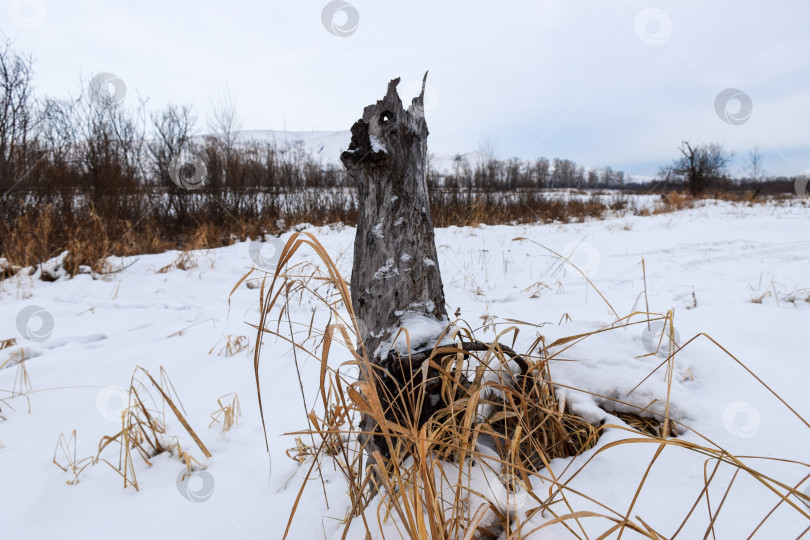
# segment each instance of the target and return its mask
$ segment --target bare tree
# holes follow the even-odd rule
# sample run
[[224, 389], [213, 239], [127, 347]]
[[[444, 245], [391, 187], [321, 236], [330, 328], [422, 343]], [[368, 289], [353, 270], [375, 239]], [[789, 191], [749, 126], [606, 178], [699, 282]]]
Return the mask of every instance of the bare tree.
[[478, 187], [485, 187], [495, 185], [498, 181], [498, 176], [499, 164], [497, 158], [498, 150], [496, 141], [490, 136], [485, 136], [480, 140], [478, 148], [479, 158], [476, 174]]
[[759, 182], [764, 179], [765, 174], [762, 163], [763, 160], [762, 155], [758, 147], [755, 147], [748, 152], [748, 163], [746, 167], [746, 171], [753, 182]]
[[534, 168], [536, 176], [536, 183], [537, 187], [542, 188], [546, 187], [549, 180], [550, 174], [550, 164], [548, 159], [544, 157], [541, 157], [536, 160], [534, 164]]
[[552, 181], [552, 187], [570, 187], [575, 185], [577, 174], [577, 167], [575, 163], [567, 159], [554, 158], [553, 172], [551, 177]]
[[514, 189], [518, 187], [523, 165], [518, 158], [515, 157], [508, 160], [505, 165], [506, 183], [506, 187], [509, 189]]
[[212, 101], [212, 112], [209, 121], [209, 128], [220, 140], [224, 146], [228, 155], [232, 151], [236, 143], [237, 137], [242, 125], [238, 115], [236, 105], [229, 89], [219, 95], [216, 101]]
[[4, 192], [19, 180], [18, 175], [24, 174], [24, 168], [27, 157], [29, 137], [32, 128], [31, 93], [32, 61], [30, 57], [21, 55], [12, 49], [10, 42], [7, 41], [0, 46], [0, 191]]
[[99, 99], [90, 85], [83, 84], [83, 92], [73, 104], [64, 111], [72, 117], [75, 140], [76, 159], [84, 168], [86, 181], [90, 184], [91, 198], [96, 205], [104, 198], [119, 196], [126, 188], [133, 187], [145, 176], [144, 162], [145, 120], [143, 112], [146, 105], [141, 101], [138, 109], [134, 110], [118, 105], [112, 100]]
[[479, 157], [482, 167], [486, 167], [488, 163], [496, 159], [498, 154], [498, 146], [496, 141], [490, 136], [488, 135], [483, 137], [479, 142], [478, 149]]
[[182, 159], [183, 152], [190, 151], [196, 118], [189, 106], [170, 105], [159, 113], [153, 114], [151, 118], [153, 132], [153, 136], [147, 146], [151, 159], [152, 178], [156, 179], [160, 186], [169, 188], [169, 204], [164, 219], [171, 215], [175, 216], [179, 219], [184, 219], [187, 214], [187, 194], [179, 186], [175, 186], [170, 174], [174, 159]]
[[241, 129], [241, 122], [238, 115], [235, 102], [228, 88], [211, 102], [212, 112], [209, 121], [209, 127], [213, 136], [206, 137], [205, 152], [205, 159], [207, 167], [207, 179], [205, 189], [218, 198], [220, 203], [218, 207], [222, 206], [225, 195], [223, 188], [227, 185], [233, 186], [241, 183], [238, 172], [239, 168], [236, 164], [241, 160], [237, 150], [238, 136]]
[[192, 139], [196, 119], [189, 106], [183, 106], [169, 105], [159, 113], [153, 114], [151, 118], [154, 132], [154, 136], [147, 146], [152, 159], [153, 175], [163, 184], [170, 183], [169, 169], [172, 160], [188, 150]]
[[670, 165], [662, 169], [662, 173], [668, 171], [678, 178], [683, 180], [687, 183], [690, 193], [694, 196], [704, 192], [709, 185], [728, 178], [728, 168], [732, 155], [728, 152], [718, 143], [704, 144], [693, 146], [684, 140], [678, 150], [683, 154]]
[[599, 175], [597, 169], [590, 169], [587, 174], [587, 186], [590, 188], [596, 188], [599, 184]]

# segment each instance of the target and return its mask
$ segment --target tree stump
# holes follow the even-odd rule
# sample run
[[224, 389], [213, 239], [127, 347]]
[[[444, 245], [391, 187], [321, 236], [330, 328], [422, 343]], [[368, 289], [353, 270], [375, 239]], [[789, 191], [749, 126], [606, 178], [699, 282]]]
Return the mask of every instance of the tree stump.
[[[374, 372], [362, 374], [375, 388], [386, 411], [386, 419], [405, 425], [421, 424], [436, 410], [444, 406], [435, 370], [424, 381], [415, 357], [409, 359], [409, 353], [432, 347], [448, 324], [442, 281], [439, 269], [427, 188], [427, 126], [424, 116], [424, 93], [426, 73], [421, 92], [405, 110], [396, 90], [400, 78], [390, 81], [384, 99], [365, 107], [362, 117], [351, 128], [352, 137], [349, 149], [341, 154], [341, 160], [357, 186], [359, 209], [351, 283], [351, 302], [362, 331], [362, 345]], [[425, 390], [424, 406], [417, 410], [412, 410], [412, 401], [390, 399], [400, 388]], [[379, 434], [364, 439], [369, 456], [374, 449], [387, 457], [389, 452]], [[373, 433], [378, 424], [366, 414], [360, 428]], [[404, 334], [394, 340], [401, 327], [409, 330], [410, 350], [405, 345]]]

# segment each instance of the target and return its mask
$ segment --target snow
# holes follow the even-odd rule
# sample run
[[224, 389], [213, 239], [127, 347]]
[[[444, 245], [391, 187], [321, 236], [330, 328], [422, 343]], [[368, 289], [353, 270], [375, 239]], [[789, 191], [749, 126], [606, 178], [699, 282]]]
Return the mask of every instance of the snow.
[[379, 239], [384, 239], [384, 235], [382, 231], [383, 225], [383, 223], [377, 223], [372, 229], [372, 234]]
[[387, 258], [385, 265], [377, 269], [373, 275], [371, 279], [379, 280], [388, 278], [399, 274], [399, 270], [395, 266], [395, 262], [394, 258]]
[[380, 140], [373, 136], [369, 136], [371, 147], [374, 152], [378, 152], [387, 153], [387, 150]]
[[[439, 345], [451, 343], [450, 332], [442, 336], [447, 326], [448, 321], [441, 322], [413, 311], [395, 312], [400, 318], [400, 329], [390, 329], [390, 340], [384, 340], [374, 353], [380, 356], [382, 352], [394, 349], [401, 351], [411, 350], [418, 350], [435, 346], [438, 339], [442, 335]], [[412, 309], [416, 307], [411, 305]]]
[[[178, 251], [110, 261], [123, 269], [104, 278], [85, 273], [68, 280], [60, 275], [58, 260], [44, 266], [57, 281], [46, 282], [24, 272], [0, 283], [0, 339], [17, 338], [17, 344], [0, 352], [0, 365], [22, 349], [32, 388], [27, 398], [7, 398], [20, 368], [14, 361], [0, 373], [0, 467], [0, 527], [4, 538], [108, 537], [112, 529], [119, 538], [281, 538], [308, 465], [300, 466], [284, 454], [296, 441], [286, 434], [308, 426], [291, 349], [285, 342], [264, 337], [260, 374], [270, 453], [266, 454], [257, 401], [252, 360], [259, 290], [244, 283], [228, 295], [252, 263], [248, 242], [193, 254], [198, 266], [157, 272], [178, 259]], [[550, 255], [539, 243], [562, 254], [568, 246], [589, 246], [588, 275], [621, 317], [642, 309], [664, 314], [672, 308], [680, 346], [703, 331], [725, 347], [806, 419], [810, 414], [806, 383], [810, 369], [810, 288], [807, 202], [796, 199], [792, 205], [743, 205], [709, 202], [695, 209], [646, 217], [624, 216], [584, 223], [437, 229], [436, 244], [450, 314], [456, 310], [486, 340], [517, 320], [543, 326], [523, 327], [513, 348], [524, 351], [541, 333], [547, 342], [607, 327], [616, 315], [579, 273]], [[806, 462], [810, 430], [735, 361], [702, 336], [677, 353], [670, 414], [735, 455], [768, 456]], [[95, 455], [100, 437], [117, 433], [121, 394], [138, 364], [155, 374], [164, 366], [187, 412], [187, 419], [214, 457], [206, 460], [170, 414], [168, 429], [207, 470], [187, 482], [177, 482], [182, 466], [175, 456], [159, 455], [148, 465], [134, 458], [140, 490], [123, 489], [121, 477], [103, 463], [84, 470], [77, 485], [51, 462], [58, 435], [77, 430], [77, 457]], [[664, 360], [648, 351], [650, 340], [641, 324], [588, 337], [565, 351], [550, 365], [555, 382], [643, 406], [667, 396], [663, 367], [628, 396], [628, 392]], [[612, 428], [565, 473], [571, 459], [552, 461], [552, 470], [563, 477], [591, 457], [593, 461], [569, 486], [625, 512], [657, 445], [624, 445], [596, 455], [597, 450], [628, 435]], [[669, 447], [658, 458], [632, 511], [669, 538], [702, 490], [705, 457]], [[339, 538], [348, 502], [341, 473], [325, 465], [322, 480], [306, 487], [289, 538]], [[715, 526], [719, 538], [746, 538], [778, 501], [774, 494], [742, 472], [737, 476]], [[318, 236], [347, 279], [351, 272], [353, 227], [307, 227]], [[755, 537], [796, 539], [807, 526], [807, 520], [783, 503]], [[239, 424], [225, 434], [208, 426], [220, 396], [237, 391], [244, 412]], [[807, 489], [807, 467], [787, 462], [752, 460], [748, 463], [788, 484]], [[23, 337], [16, 319], [24, 307], [41, 306], [53, 319], [52, 335]], [[621, 422], [602, 408], [610, 400], [563, 389], [570, 406], [593, 421]], [[307, 403], [314, 403], [320, 366], [317, 361], [298, 356]], [[704, 500], [679, 537], [702, 538], [709, 521]], [[713, 507], [722, 499], [734, 470], [721, 465], [710, 490]], [[221, 349], [227, 335], [248, 337], [251, 348], [227, 358]], [[314, 302], [290, 303], [292, 322], [309, 326]], [[407, 320], [412, 336], [435, 331], [435, 322]], [[531, 538], [565, 538], [566, 531], [553, 525]], [[597, 519], [581, 522], [594, 539], [606, 529]], [[485, 477], [473, 470], [470, 483], [484, 494]], [[350, 359], [350, 353], [333, 347], [333, 365]], [[595, 510], [584, 498], [568, 499], [576, 509]], [[315, 326], [325, 327], [329, 315], [323, 309], [315, 313]], [[525, 510], [534, 506], [519, 491], [511, 496]], [[201, 503], [188, 493], [213, 489]], [[534, 527], [551, 518], [539, 512], [532, 517]], [[549, 487], [534, 479], [533, 490], [546, 494]], [[643, 294], [642, 256], [646, 266], [647, 300]], [[695, 433], [685, 433], [684, 440], [705, 443]], [[295, 259], [315, 261], [303, 248]], [[356, 522], [348, 537], [362, 538]]]

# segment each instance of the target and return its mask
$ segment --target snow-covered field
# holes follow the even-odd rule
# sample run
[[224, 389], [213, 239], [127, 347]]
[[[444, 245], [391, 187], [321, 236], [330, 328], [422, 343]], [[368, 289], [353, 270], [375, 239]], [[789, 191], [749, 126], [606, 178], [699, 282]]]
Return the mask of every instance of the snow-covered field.
[[[46, 283], [30, 275], [0, 282], [0, 340], [17, 337], [17, 344], [0, 352], [0, 365], [15, 355], [0, 373], [0, 465], [0, 538], [15, 538], [280, 538], [306, 470], [284, 454], [296, 441], [285, 433], [307, 428], [291, 347], [265, 336], [260, 373], [271, 458], [266, 453], [255, 388], [252, 356], [260, 290], [242, 283], [228, 300], [232, 288], [253, 264], [249, 243], [192, 254], [194, 259], [176, 267], [177, 251], [114, 262], [126, 268], [103, 279], [85, 275]], [[549, 344], [561, 337], [593, 331], [614, 322], [616, 315], [584, 279], [535, 243], [570, 255], [621, 317], [645, 308], [641, 257], [645, 260], [649, 311], [665, 313], [672, 308], [681, 345], [703, 331], [723, 345], [803, 417], [810, 418], [807, 389], [810, 372], [810, 207], [798, 200], [792, 205], [742, 205], [709, 202], [693, 210], [647, 217], [624, 216], [578, 224], [437, 229], [437, 246], [449, 309], [475, 327], [512, 318], [544, 326], [523, 328], [515, 348], [523, 351], [541, 332]], [[723, 351], [701, 337], [676, 354], [677, 383], [673, 389], [671, 415], [735, 455], [775, 457], [808, 463], [810, 428]], [[151, 460], [151, 468], [136, 456], [134, 463], [140, 490], [122, 488], [123, 479], [104, 462], [85, 469], [76, 485], [52, 461], [59, 434], [77, 431], [77, 458], [96, 454], [100, 438], [120, 430], [121, 387], [127, 387], [136, 365], [157, 376], [164, 366], [185, 408], [187, 419], [213, 456], [206, 460], [170, 412], [168, 430], [207, 469], [184, 483], [177, 480], [184, 466], [167, 453]], [[630, 395], [626, 394], [663, 360], [646, 355], [642, 324], [594, 336], [570, 349], [551, 367], [555, 381], [641, 405], [667, 398], [662, 370]], [[667, 447], [655, 463], [631, 513], [670, 538], [699, 495], [715, 464], [694, 453]], [[617, 447], [600, 455], [571, 485], [625, 513], [657, 445]], [[289, 538], [330, 538], [338, 532], [348, 504], [343, 477], [326, 462], [323, 470], [328, 506], [319, 480], [305, 490]], [[746, 538], [780, 500], [762, 484], [740, 472], [714, 525], [719, 539]], [[783, 503], [754, 537], [771, 539], [798, 538], [810, 524], [800, 513]], [[311, 228], [349, 278], [354, 228]], [[808, 493], [807, 465], [752, 459], [750, 465]], [[208, 427], [219, 397], [237, 391], [243, 414], [239, 424], [222, 436], [220, 426]], [[704, 497], [678, 537], [702, 538], [711, 519]], [[709, 489], [712, 512], [717, 510], [735, 470], [721, 465]], [[308, 404], [314, 401], [319, 371], [318, 362], [298, 356]], [[583, 394], [569, 393], [568, 401], [584, 416], [618, 423]], [[9, 398], [19, 371], [20, 348], [30, 380], [30, 414], [25, 397]], [[251, 347], [230, 357], [224, 353], [227, 336], [245, 336]], [[292, 318], [308, 326], [314, 304], [292, 305]], [[608, 528], [604, 521], [582, 519], [583, 525], [593, 539]], [[597, 449], [626, 435], [611, 429], [601, 437]], [[553, 526], [534, 538], [566, 538]], [[551, 466], [560, 473], [570, 461], [557, 459]], [[347, 360], [348, 352], [335, 351], [332, 362]], [[303, 248], [295, 260], [316, 259]], [[315, 326], [325, 326], [323, 309], [316, 315]], [[578, 511], [595, 507], [574, 498]], [[693, 432], [684, 439], [708, 444]], [[537, 525], [550, 518], [537, 513], [533, 519]], [[357, 522], [351, 534], [361, 538]], [[535, 491], [548, 493], [538, 481]], [[494, 338], [492, 329], [479, 335]], [[117, 464], [115, 450], [107, 458]]]

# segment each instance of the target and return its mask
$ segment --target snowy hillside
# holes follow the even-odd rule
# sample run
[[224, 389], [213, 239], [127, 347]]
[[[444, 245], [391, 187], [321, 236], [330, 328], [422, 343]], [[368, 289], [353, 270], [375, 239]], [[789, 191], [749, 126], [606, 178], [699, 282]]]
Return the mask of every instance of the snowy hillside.
[[[66, 534], [83, 538], [281, 538], [308, 464], [300, 465], [284, 453], [297, 444], [288, 433], [308, 427], [290, 345], [265, 337], [260, 376], [271, 459], [266, 455], [253, 371], [259, 291], [253, 276], [229, 295], [239, 280], [278, 241], [264, 244], [245, 243], [184, 256], [176, 251], [112, 261], [121, 270], [103, 277], [86, 275], [44, 283], [35, 276], [19, 276], [0, 282], [0, 339], [17, 339], [0, 356], [0, 464], [0, 530], [3, 538], [57, 538]], [[449, 309], [474, 326], [511, 319], [544, 326], [524, 327], [514, 348], [521, 352], [541, 333], [548, 341], [603, 328], [616, 319], [612, 310], [583, 278], [535, 243], [514, 240], [520, 236], [571, 256], [621, 317], [645, 308], [642, 256], [645, 260], [649, 311], [664, 313], [672, 308], [680, 345], [703, 331], [725, 347], [804, 418], [810, 418], [807, 383], [810, 372], [810, 244], [807, 225], [810, 209], [797, 200], [793, 205], [740, 205], [712, 201], [692, 210], [646, 217], [619, 217], [579, 224], [438, 229], [436, 241]], [[706, 338], [699, 338], [677, 354], [671, 414], [730, 453], [808, 462], [810, 429], [747, 371]], [[128, 486], [113, 468], [102, 462], [83, 470], [78, 484], [52, 462], [59, 435], [77, 431], [76, 459], [97, 454], [101, 437], [119, 432], [123, 391], [137, 365], [158, 377], [162, 366], [170, 377], [191, 426], [213, 457], [207, 458], [169, 410], [167, 432], [206, 469], [185, 481], [181, 461], [166, 453], [150, 459], [151, 467], [134, 455], [139, 492]], [[663, 360], [648, 353], [649, 340], [638, 325], [581, 342], [551, 367], [556, 381], [639, 404], [666, 399], [667, 387], [661, 370], [632, 394], [627, 393]], [[632, 513], [670, 538], [703, 489], [706, 457], [668, 447], [655, 463]], [[580, 491], [626, 512], [656, 447], [624, 446], [599, 455], [573, 482]], [[288, 538], [339, 538], [349, 504], [342, 476], [325, 462], [322, 479], [307, 486]], [[746, 538], [780, 499], [748, 475], [738, 474], [715, 526], [718, 538]], [[320, 238], [347, 279], [351, 271], [353, 227], [307, 228]], [[809, 524], [799, 512], [782, 503], [755, 538], [797, 538]], [[808, 467], [794, 462], [751, 460], [751, 465], [789, 485], [807, 489]], [[346, 132], [282, 135], [285, 141], [301, 140], [330, 162], [346, 144]], [[210, 428], [218, 397], [237, 392], [243, 417], [223, 435], [221, 420]], [[573, 391], [566, 397], [575, 410], [596, 420], [622, 421], [605, 415], [597, 398]], [[683, 538], [702, 538], [711, 519], [704, 499], [679, 535]], [[308, 404], [315, 400], [319, 362], [298, 356]], [[716, 511], [735, 471], [721, 465], [710, 488], [712, 511]], [[292, 324], [310, 325], [313, 303], [291, 304]], [[608, 429], [595, 448], [573, 461], [580, 463], [625, 433]], [[591, 539], [605, 531], [604, 521], [581, 520]], [[533, 538], [571, 538], [559, 527], [546, 528]], [[580, 498], [571, 501], [578, 510], [596, 510], [596, 505]], [[328, 319], [322, 309], [315, 316], [315, 328], [324, 328]], [[551, 462], [559, 475], [571, 459]], [[295, 261], [317, 259], [302, 248]], [[336, 364], [350, 357], [345, 350], [331, 357]], [[31, 388], [20, 382], [22, 359]], [[537, 512], [532, 519], [537, 526], [549, 518]], [[103, 454], [116, 466], [118, 451]], [[706, 443], [694, 432], [682, 438]], [[348, 536], [362, 539], [359, 525]], [[272, 139], [278, 132], [260, 132]], [[536, 483], [538, 493], [549, 489]]]

